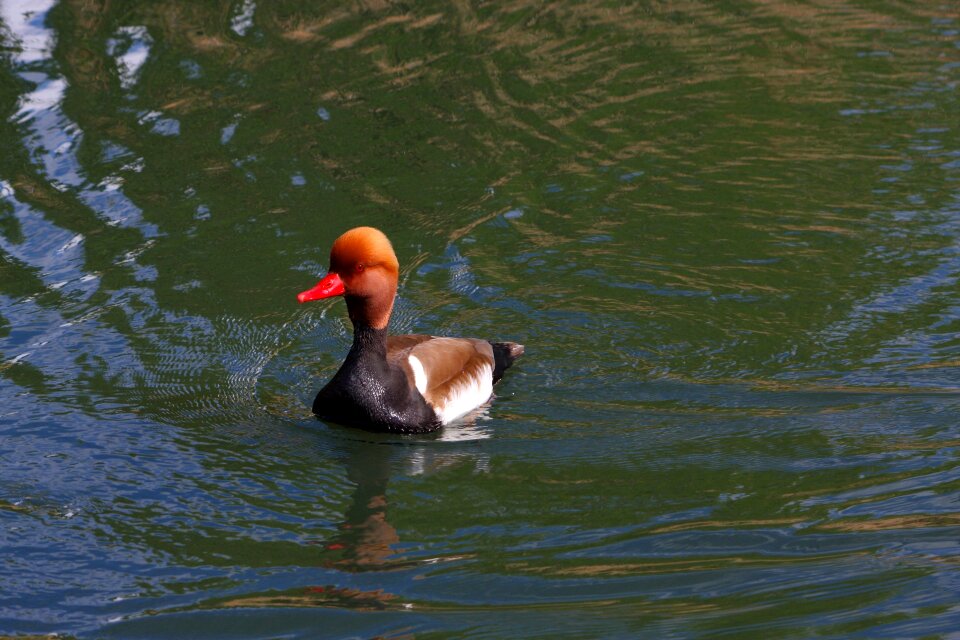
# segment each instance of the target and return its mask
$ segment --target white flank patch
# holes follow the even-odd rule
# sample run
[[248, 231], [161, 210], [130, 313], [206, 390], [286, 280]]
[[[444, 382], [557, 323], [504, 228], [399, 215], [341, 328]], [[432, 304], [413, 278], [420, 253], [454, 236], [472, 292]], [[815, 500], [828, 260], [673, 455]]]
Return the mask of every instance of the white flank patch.
[[453, 387], [442, 407], [434, 407], [442, 424], [447, 424], [471, 411], [485, 402], [491, 397], [493, 391], [492, 368], [489, 364], [480, 369], [478, 376], [467, 377], [459, 384]]
[[415, 385], [419, 392], [423, 395], [426, 393], [428, 383], [428, 379], [424, 367], [418, 358], [412, 355], [407, 358], [413, 372]]

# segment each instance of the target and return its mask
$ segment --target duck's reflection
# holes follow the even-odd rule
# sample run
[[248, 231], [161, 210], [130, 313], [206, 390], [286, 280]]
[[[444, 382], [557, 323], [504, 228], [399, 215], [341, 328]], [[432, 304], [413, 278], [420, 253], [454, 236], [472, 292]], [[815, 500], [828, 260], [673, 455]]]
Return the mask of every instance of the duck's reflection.
[[313, 543], [319, 552], [317, 567], [322, 568], [314, 582], [281, 590], [260, 591], [205, 603], [208, 608], [239, 607], [340, 607], [364, 610], [409, 609], [415, 604], [385, 588], [370, 588], [370, 577], [357, 578], [361, 584], [353, 584], [352, 574], [413, 570], [423, 566], [464, 559], [463, 554], [406, 555], [401, 546], [401, 533], [390, 522], [391, 506], [389, 488], [392, 479], [431, 474], [458, 465], [468, 464], [478, 471], [487, 470], [488, 460], [484, 453], [437, 442], [448, 439], [439, 434], [430, 441], [421, 438], [415, 441], [371, 434], [358, 435], [357, 431], [331, 427], [337, 438], [332, 451], [326, 448], [326, 455], [332, 454], [344, 462], [346, 480], [355, 485], [342, 520], [331, 537]]
[[388, 512], [387, 488], [391, 473], [393, 445], [375, 443], [354, 443], [348, 454], [346, 478], [356, 485], [343, 521], [339, 526], [340, 533], [326, 545], [327, 550], [340, 552], [341, 557], [330, 564], [334, 567], [347, 571], [381, 570], [397, 564], [388, 562], [393, 553], [393, 546], [399, 543], [399, 536], [395, 527], [390, 524], [387, 518]]
[[393, 474], [405, 476], [427, 474], [456, 465], [473, 463], [478, 470], [486, 469], [486, 456], [478, 452], [446, 451], [438, 441], [421, 445], [372, 439], [346, 443], [346, 477], [355, 487], [343, 521], [338, 527], [338, 533], [325, 544], [326, 550], [336, 555], [325, 565], [339, 570], [352, 572], [394, 570], [440, 561], [448, 558], [405, 559], [397, 553], [401, 536], [389, 520], [390, 502], [387, 489]]

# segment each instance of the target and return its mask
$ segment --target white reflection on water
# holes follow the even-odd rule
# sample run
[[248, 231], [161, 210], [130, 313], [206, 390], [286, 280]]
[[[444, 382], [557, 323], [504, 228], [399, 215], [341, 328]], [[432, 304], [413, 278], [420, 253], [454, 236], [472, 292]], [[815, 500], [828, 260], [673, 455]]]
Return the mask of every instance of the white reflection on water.
[[141, 68], [146, 62], [149, 56], [152, 40], [145, 26], [124, 26], [117, 29], [117, 36], [107, 40], [107, 53], [116, 60], [122, 88], [129, 90], [136, 84]]
[[[139, 228], [146, 238], [155, 237], [158, 233], [156, 226], [142, 220], [142, 211], [121, 191], [122, 178], [114, 176], [96, 185], [90, 183], [76, 153], [83, 136], [83, 130], [63, 113], [62, 104], [69, 86], [65, 78], [53, 71], [34, 70], [34, 63], [51, 59], [55, 43], [54, 31], [45, 27], [46, 14], [54, 6], [54, 2], [36, 2], [15, 1], [0, 3], [0, 13], [15, 43], [19, 43], [19, 49], [12, 57], [13, 67], [19, 76], [34, 88], [21, 96], [14, 120], [30, 132], [23, 136], [23, 143], [47, 176], [50, 185], [62, 192], [74, 191], [77, 197], [111, 225]], [[145, 27], [127, 27], [119, 31], [136, 40], [121, 53], [121, 82], [134, 77], [146, 58], [149, 48]]]
[[252, 0], [244, 0], [231, 20], [231, 30], [241, 37], [246, 35], [253, 26], [254, 20], [253, 20], [256, 8], [256, 3]]
[[9, 43], [15, 46], [19, 45], [20, 50], [14, 53], [13, 58], [18, 63], [25, 64], [42, 60], [50, 57], [54, 45], [54, 41], [50, 31], [44, 28], [44, 22], [46, 14], [55, 4], [55, 0], [4, 0], [0, 5], [0, 17], [6, 25], [14, 39], [14, 43]]
[[21, 236], [20, 241], [12, 242], [0, 235], [0, 249], [3, 253], [37, 269], [40, 276], [48, 288], [59, 289], [67, 285], [66, 290], [73, 292], [80, 290], [85, 299], [99, 287], [99, 277], [86, 274], [84, 270], [84, 236], [61, 228], [51, 223], [31, 207], [17, 200], [14, 190], [8, 182], [0, 180], [0, 200], [9, 204], [19, 225]]
[[[27, 122], [37, 113], [55, 108], [62, 102], [67, 86], [66, 81], [62, 78], [46, 79], [45, 74], [33, 73], [25, 73], [21, 76], [27, 80], [37, 79], [36, 89], [22, 96], [15, 117], [18, 122]], [[61, 153], [69, 148], [75, 140], [68, 139], [56, 148]]]

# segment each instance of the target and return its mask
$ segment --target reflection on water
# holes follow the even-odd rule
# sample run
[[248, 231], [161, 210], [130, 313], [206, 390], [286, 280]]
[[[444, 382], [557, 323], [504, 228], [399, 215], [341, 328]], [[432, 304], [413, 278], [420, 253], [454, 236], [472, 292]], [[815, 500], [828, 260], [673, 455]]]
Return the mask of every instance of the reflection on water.
[[[0, 4], [0, 316], [0, 542], [6, 551], [0, 595], [0, 633], [70, 633], [81, 637], [208, 636], [389, 637], [411, 635], [598, 637], [945, 636], [956, 631], [958, 491], [958, 281], [960, 16], [951, 5], [672, 2], [664, 5], [609, 6], [602, 3], [322, 3], [233, 1], [221, 3], [6, 0]], [[349, 349], [351, 329], [341, 302], [299, 309], [292, 296], [324, 269], [331, 240], [356, 223], [381, 226], [392, 238], [403, 268], [392, 330], [518, 340], [529, 349], [484, 413], [431, 437], [385, 437], [316, 422], [309, 402]]]

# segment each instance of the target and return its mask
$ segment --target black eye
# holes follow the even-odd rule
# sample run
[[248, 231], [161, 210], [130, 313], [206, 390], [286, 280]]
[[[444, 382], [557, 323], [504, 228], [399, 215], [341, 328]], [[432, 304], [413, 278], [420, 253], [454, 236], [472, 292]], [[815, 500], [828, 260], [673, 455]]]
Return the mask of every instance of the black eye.
[[365, 267], [366, 266], [362, 263], [357, 263], [355, 269], [358, 273], [364, 271]]

